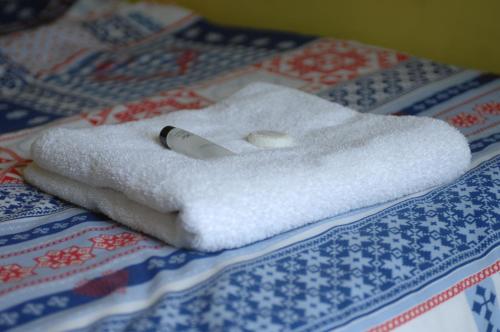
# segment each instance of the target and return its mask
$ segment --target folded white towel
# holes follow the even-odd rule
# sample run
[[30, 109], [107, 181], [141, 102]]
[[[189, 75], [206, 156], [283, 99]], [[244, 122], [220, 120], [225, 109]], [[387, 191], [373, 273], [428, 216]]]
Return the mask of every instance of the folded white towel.
[[[52, 129], [33, 142], [32, 155], [35, 163], [25, 170], [25, 179], [44, 190], [89, 209], [101, 211], [113, 219], [178, 246], [207, 251], [238, 247], [320, 219], [365, 206], [386, 201], [450, 181], [464, 172], [470, 163], [470, 151], [466, 140], [458, 131], [442, 121], [420, 117], [403, 117], [363, 114], [297, 90], [264, 83], [253, 83], [221, 102], [203, 110], [180, 111], [144, 121], [84, 129]], [[160, 144], [158, 134], [166, 124], [192, 131], [238, 154], [234, 156], [205, 160], [193, 159], [169, 150]], [[248, 143], [245, 138], [249, 133], [260, 130], [272, 130], [287, 133], [294, 138], [296, 146], [276, 149], [262, 149]]]

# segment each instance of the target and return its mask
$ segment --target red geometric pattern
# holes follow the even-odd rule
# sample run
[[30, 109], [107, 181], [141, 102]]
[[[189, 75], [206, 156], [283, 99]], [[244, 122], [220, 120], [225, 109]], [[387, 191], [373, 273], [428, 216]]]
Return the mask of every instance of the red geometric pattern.
[[90, 113], [83, 113], [79, 116], [83, 119], [89, 122], [91, 125], [96, 126], [102, 125], [106, 123], [106, 121], [113, 110], [110, 106], [99, 111]]
[[8, 264], [10, 265], [6, 265], [0, 266], [0, 281], [5, 282], [9, 282], [19, 280], [31, 275], [35, 274], [33, 271], [33, 267], [23, 267], [17, 264]]
[[485, 121], [483, 117], [477, 114], [474, 114], [462, 112], [450, 118], [449, 121], [452, 125], [456, 127], [465, 128], [473, 126], [484, 122]]
[[194, 91], [186, 90], [176, 90], [164, 92], [158, 97], [143, 100], [139, 102], [126, 104], [125, 106], [125, 110], [118, 112], [113, 115], [116, 120], [121, 123], [149, 118], [170, 112], [171, 111], [186, 109], [199, 109], [207, 106], [211, 103], [206, 99], [198, 95]]
[[[133, 246], [130, 250], [118, 253], [116, 257], [121, 257], [126, 254], [135, 252], [143, 248], [159, 249], [164, 245], [144, 246], [135, 246], [139, 242], [145, 239], [143, 235], [130, 232], [121, 232], [123, 233], [109, 235], [105, 234], [88, 238], [92, 243], [89, 247], [73, 246], [60, 250], [53, 250], [48, 252], [43, 256], [34, 258], [36, 265], [29, 267], [24, 267], [17, 264], [0, 265], [0, 282], [8, 282], [20, 280], [32, 275], [36, 275], [36, 269], [42, 267], [48, 267], [52, 269], [57, 269], [74, 265], [80, 265], [87, 262], [92, 259], [100, 257], [94, 254], [94, 249], [101, 249], [111, 251], [121, 248]], [[7, 253], [0, 255], [0, 259], [10, 258], [39, 250], [54, 245], [59, 245], [64, 242], [72, 239], [76, 236], [82, 235], [88, 232], [101, 231], [107, 231], [119, 227], [115, 225], [97, 228], [89, 228], [79, 233], [38, 246], [27, 248], [17, 251]], [[13, 290], [13, 288], [0, 290], [0, 296]]]
[[71, 246], [70, 248], [54, 251], [49, 251], [43, 256], [35, 258], [35, 260], [38, 264], [39, 267], [48, 267], [52, 269], [56, 269], [61, 268], [68, 266], [85, 263], [84, 262], [96, 256], [91, 253], [92, 247], [85, 247]]
[[492, 100], [485, 102], [485, 97], [488, 95], [495, 94], [500, 90], [499, 86], [493, 89], [469, 98], [443, 110], [435, 114], [434, 117], [444, 119], [450, 124], [460, 129], [467, 129], [462, 132], [468, 137], [479, 134], [500, 124], [498, 117], [500, 114], [500, 102]]
[[111, 235], [104, 234], [99, 236], [90, 238], [90, 241], [94, 242], [94, 247], [107, 250], [109, 251], [118, 249], [119, 248], [136, 244], [139, 241], [144, 238], [141, 235], [127, 232], [123, 232], [123, 233]]
[[489, 115], [500, 115], [500, 102], [491, 101], [491, 102], [478, 105], [474, 108], [475, 112], [486, 116]]
[[[27, 278], [26, 285], [33, 287], [43, 287], [44, 282], [52, 282], [66, 278], [71, 271], [73, 277], [84, 278], [86, 272], [106, 264], [114, 259], [127, 260], [127, 254], [142, 249], [137, 243], [141, 241], [141, 235], [126, 232], [119, 234], [100, 235], [96, 230], [78, 241], [90, 240], [81, 248], [82, 242], [73, 241], [65, 244], [58, 242], [56, 247], [40, 249], [39, 256], [51, 249], [58, 249], [49, 252], [43, 257], [35, 259], [38, 264], [29, 269], [16, 264], [0, 266], [0, 282], [13, 282], [12, 288], [20, 286], [16, 281]], [[360, 47], [349, 42], [330, 42], [315, 49], [313, 43], [302, 50], [295, 51], [289, 55], [278, 56], [275, 62], [267, 61], [257, 66], [282, 76], [296, 77], [310, 83], [305, 89], [309, 87], [335, 84], [381, 68], [387, 68], [407, 59], [407, 56], [392, 52]], [[206, 105], [197, 107], [196, 103], [203, 98], [186, 89], [167, 92], [157, 97], [151, 97], [143, 102], [133, 102], [122, 106], [103, 109], [83, 116], [80, 121], [96, 125], [109, 123], [133, 121], [152, 117], [177, 109], [194, 109], [208, 106], [211, 102], [206, 100]], [[128, 283], [129, 274], [124, 270], [104, 275], [100, 278], [80, 283], [73, 292], [86, 296], [98, 298], [120, 290]], [[459, 293], [463, 287], [470, 287], [465, 283], [461, 283], [401, 315], [386, 326], [390, 327], [412, 319]], [[26, 52], [31, 56], [33, 63], [30, 67], [40, 66], [38, 74], [58, 70], [74, 55], [73, 50], [67, 54], [53, 53], [61, 58], [47, 61], [34, 52]], [[10, 182], [19, 179], [23, 161], [16, 160], [9, 155], [0, 160], [0, 171], [4, 163], [10, 169], [3, 177], [0, 173], [0, 182]], [[193, 54], [186, 53], [179, 56], [179, 72], [165, 72], [158, 75], [170, 76], [185, 72], [194, 58]], [[103, 63], [95, 78], [99, 80], [126, 80], [130, 78], [109, 75], [112, 64]], [[475, 112], [486, 118], [492, 115], [498, 115], [498, 105], [489, 103], [476, 106]], [[60, 264], [66, 264], [74, 267], [56, 271], [40, 271], [39, 275], [48, 274], [37, 284], [31, 283], [37, 267], [46, 266], [56, 269], [65, 266]], [[37, 37], [38, 47], [51, 48], [51, 44]], [[77, 244], [80, 251], [76, 256], [71, 252], [73, 247], [69, 248], [73, 244]], [[69, 40], [81, 44], [75, 34], [71, 34]], [[64, 252], [55, 260], [56, 254], [48, 258], [49, 253]], [[147, 79], [155, 78], [157, 74], [141, 77]], [[76, 239], [74, 231], [66, 233]], [[27, 62], [17, 58], [18, 62], [25, 64]], [[30, 251], [32, 258], [36, 251]], [[167, 97], [162, 105], [162, 97]], [[47, 241], [41, 241], [42, 245], [46, 245]], [[190, 105], [192, 98], [195, 105]], [[103, 250], [100, 254], [95, 249]]]
[[161, 113], [159, 102], [155, 102], [151, 100], [145, 100], [137, 103], [133, 103], [125, 105], [125, 110], [114, 114], [114, 117], [119, 123], [133, 121], [150, 118], [160, 115]]
[[408, 56], [404, 54], [360, 45], [353, 42], [328, 39], [325, 38], [310, 44], [305, 48], [283, 55], [279, 55], [272, 59], [256, 65], [258, 67], [268, 71], [303, 80], [315, 84], [333, 85], [339, 82], [355, 78], [360, 75], [372, 72], [384, 68], [389, 68], [400, 62], [407, 60]]
[[188, 49], [180, 49], [172, 48], [165, 51], [175, 58], [176, 68], [171, 71], [167, 65], [164, 70], [156, 70], [152, 72], [135, 73], [131, 75], [116, 73], [115, 74], [116, 68], [132, 63], [137, 62], [137, 55], [131, 55], [128, 56], [124, 55], [118, 59], [105, 59], [95, 64], [95, 68], [92, 77], [95, 81], [104, 82], [110, 81], [123, 82], [132, 81], [136, 82], [169, 77], [174, 77], [186, 74], [189, 68], [195, 64], [199, 54], [199, 51]]
[[22, 183], [21, 169], [32, 161], [23, 158], [13, 151], [13, 150], [0, 146], [0, 183]]
[[209, 106], [213, 102], [200, 95], [195, 92], [195, 91], [187, 89], [177, 89], [175, 90], [171, 90], [160, 93], [159, 95], [165, 98], [162, 102], [162, 107], [169, 107], [174, 110], [189, 109], [198, 109]]
[[153, 117], [173, 111], [185, 109], [199, 109], [209, 106], [212, 102], [191, 90], [185, 89], [178, 89], [161, 93], [157, 96], [142, 100], [137, 102], [133, 102], [111, 108], [105, 108], [97, 112], [91, 113], [85, 113], [80, 116], [95, 126], [105, 124], [130, 122]]
[[435, 307], [447, 301], [471, 287], [494, 274], [500, 272], [500, 261], [496, 261], [495, 263], [479, 272], [461, 281], [437, 295], [418, 305], [390, 320], [389, 320], [384, 323], [369, 330], [369, 332], [389, 332], [429, 311]]

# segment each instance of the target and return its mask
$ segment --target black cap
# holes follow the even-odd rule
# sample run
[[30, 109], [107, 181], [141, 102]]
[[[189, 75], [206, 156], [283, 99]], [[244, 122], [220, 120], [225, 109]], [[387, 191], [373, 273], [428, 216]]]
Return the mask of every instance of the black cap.
[[159, 138], [161, 142], [166, 148], [170, 149], [170, 148], [167, 143], [167, 136], [171, 130], [175, 129], [175, 127], [171, 126], [167, 126], [163, 128], [160, 133]]

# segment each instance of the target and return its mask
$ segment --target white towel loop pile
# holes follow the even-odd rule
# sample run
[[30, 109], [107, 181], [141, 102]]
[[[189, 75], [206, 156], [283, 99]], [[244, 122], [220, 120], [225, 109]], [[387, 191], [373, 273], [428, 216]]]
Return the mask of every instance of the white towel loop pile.
[[[298, 90], [265, 83], [253, 83], [226, 99], [203, 110], [178, 111], [144, 121], [82, 129], [51, 129], [37, 139], [32, 146], [33, 163], [25, 171], [25, 179], [39, 188], [81, 206], [104, 213], [114, 220], [156, 237], [176, 246], [208, 251], [239, 247], [312, 222], [354, 209], [390, 200], [451, 181], [464, 172], [470, 163], [470, 150], [463, 135], [443, 121], [422, 117], [403, 117], [363, 114]], [[206, 160], [193, 159], [165, 148], [158, 140], [159, 131], [168, 124], [191, 131], [232, 151], [238, 155]], [[259, 148], [245, 140], [249, 133], [262, 130], [284, 132], [294, 139], [294, 146], [273, 149]]]

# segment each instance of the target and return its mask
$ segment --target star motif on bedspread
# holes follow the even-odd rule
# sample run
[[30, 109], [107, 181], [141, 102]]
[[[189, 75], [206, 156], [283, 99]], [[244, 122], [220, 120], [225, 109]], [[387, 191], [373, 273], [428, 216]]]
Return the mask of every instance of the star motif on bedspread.
[[110, 251], [115, 250], [122, 247], [134, 245], [144, 237], [136, 233], [124, 232], [123, 233], [110, 235], [105, 234], [90, 238], [90, 241], [94, 243], [94, 247], [97, 248], [104, 249]]
[[33, 267], [24, 267], [17, 264], [9, 264], [7, 265], [0, 265], [0, 281], [5, 283], [20, 280], [25, 278], [36, 273], [33, 272]]
[[84, 247], [72, 246], [61, 250], [56, 250], [47, 252], [44, 256], [36, 257], [35, 260], [39, 267], [48, 267], [52, 269], [57, 269], [73, 265], [79, 265], [96, 256], [91, 252], [93, 248], [89, 247]]

